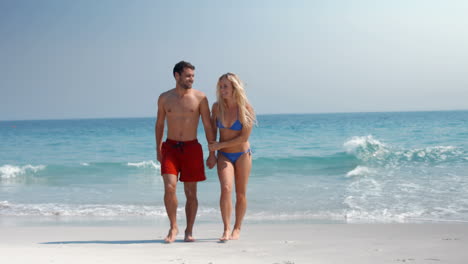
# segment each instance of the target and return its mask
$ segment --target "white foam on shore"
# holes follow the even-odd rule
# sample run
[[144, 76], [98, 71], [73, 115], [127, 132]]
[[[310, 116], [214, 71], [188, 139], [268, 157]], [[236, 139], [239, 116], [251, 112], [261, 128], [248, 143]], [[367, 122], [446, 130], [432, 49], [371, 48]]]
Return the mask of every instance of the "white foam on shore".
[[60, 204], [56, 203], [34, 204], [13, 204], [6, 201], [0, 202], [0, 215], [9, 216], [100, 216], [104, 217], [125, 216], [165, 216], [166, 212], [164, 206], [127, 205], [115, 205], [93, 204], [78, 205], [74, 204]]
[[[167, 217], [166, 211], [164, 206], [148, 205], [130, 205], [108, 204], [67, 204], [53, 203], [31, 204], [21, 204], [11, 203], [7, 201], [0, 201], [0, 216], [55, 216], [78, 217], [125, 217], [140, 216], [163, 217]], [[200, 215], [219, 215], [219, 210], [212, 208], [199, 208], [198, 213]], [[184, 207], [179, 207], [178, 210], [179, 215], [183, 216]]]
[[43, 165], [33, 166], [34, 165], [17, 166], [9, 165], [7, 164], [0, 167], [0, 178], [6, 179], [13, 178], [17, 177], [17, 176], [25, 174], [28, 172], [38, 173], [37, 172], [46, 168], [47, 167]]
[[[427, 211], [420, 208], [414, 208], [410, 210], [380, 209], [374, 209], [370, 211], [356, 205], [351, 208], [345, 210], [329, 211], [305, 211], [283, 212], [261, 211], [247, 213], [244, 220], [254, 222], [261, 221], [281, 222], [294, 221], [340, 221], [348, 223], [404, 223], [428, 221], [437, 222], [468, 222], [463, 216], [455, 214], [446, 215], [442, 213], [438, 214], [427, 214]], [[166, 211], [164, 205], [130, 205], [86, 204], [82, 205], [70, 204], [47, 203], [39, 204], [18, 204], [7, 201], [0, 201], [0, 216], [41, 217], [57, 217], [72, 218], [89, 217], [90, 219], [97, 218], [144, 217], [150, 217], [156, 219], [167, 219]], [[197, 213], [197, 220], [207, 222], [214, 222], [221, 221], [220, 212], [219, 208], [204, 207], [200, 207]], [[185, 218], [184, 207], [179, 207], [177, 210], [179, 219]]]
[[277, 212], [279, 213], [264, 212], [250, 213], [245, 216], [245, 220], [256, 221], [283, 221], [308, 220], [329, 221], [344, 221], [345, 219], [343, 212], [332, 212], [328, 211], [316, 212], [307, 211], [303, 212], [297, 211], [295, 212]]
[[417, 210], [409, 212], [395, 212], [389, 209], [381, 209], [377, 210], [370, 211], [356, 210], [348, 210], [345, 214], [346, 222], [351, 223], [373, 223], [371, 222], [380, 223], [406, 223], [411, 221], [411, 219], [418, 219], [424, 214], [424, 210]]

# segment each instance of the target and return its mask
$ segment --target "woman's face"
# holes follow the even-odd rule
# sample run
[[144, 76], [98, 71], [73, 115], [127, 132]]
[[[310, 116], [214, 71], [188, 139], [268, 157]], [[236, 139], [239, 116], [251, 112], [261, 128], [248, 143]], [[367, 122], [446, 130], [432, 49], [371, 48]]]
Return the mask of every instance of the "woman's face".
[[220, 94], [222, 99], [229, 99], [233, 98], [233, 87], [231, 82], [226, 78], [222, 78], [220, 82]]

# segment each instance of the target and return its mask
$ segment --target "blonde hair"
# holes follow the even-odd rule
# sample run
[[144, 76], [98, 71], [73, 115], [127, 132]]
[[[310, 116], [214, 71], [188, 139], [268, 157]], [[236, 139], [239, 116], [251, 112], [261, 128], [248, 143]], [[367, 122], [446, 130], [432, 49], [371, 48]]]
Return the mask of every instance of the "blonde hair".
[[216, 92], [218, 105], [218, 111], [219, 115], [218, 119], [224, 124], [224, 114], [226, 110], [227, 106], [224, 100], [222, 99], [220, 91], [220, 85], [221, 80], [225, 78], [232, 83], [233, 90], [233, 95], [238, 106], [238, 118], [242, 125], [248, 127], [252, 127], [256, 122], [256, 117], [252, 107], [250, 111], [248, 107], [250, 104], [247, 98], [243, 83], [237, 75], [233, 73], [228, 72], [228, 73], [221, 75], [218, 80]]

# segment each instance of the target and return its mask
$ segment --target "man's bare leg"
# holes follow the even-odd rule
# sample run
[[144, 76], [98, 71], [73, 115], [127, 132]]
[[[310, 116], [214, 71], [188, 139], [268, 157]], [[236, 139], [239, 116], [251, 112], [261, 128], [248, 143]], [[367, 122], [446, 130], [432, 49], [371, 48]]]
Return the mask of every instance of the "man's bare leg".
[[170, 228], [168, 234], [165, 239], [164, 239], [166, 243], [171, 243], [175, 241], [178, 233], [177, 216], [177, 210], [178, 202], [176, 194], [177, 179], [177, 175], [167, 174], [163, 175], [165, 193], [164, 194], [164, 201], [166, 210], [170, 223]]
[[193, 236], [193, 228], [197, 212], [198, 207], [197, 192], [197, 182], [185, 182], [184, 185], [184, 191], [187, 199], [185, 208], [187, 221], [187, 226], [185, 232], [184, 241], [187, 242], [194, 242], [195, 240]]

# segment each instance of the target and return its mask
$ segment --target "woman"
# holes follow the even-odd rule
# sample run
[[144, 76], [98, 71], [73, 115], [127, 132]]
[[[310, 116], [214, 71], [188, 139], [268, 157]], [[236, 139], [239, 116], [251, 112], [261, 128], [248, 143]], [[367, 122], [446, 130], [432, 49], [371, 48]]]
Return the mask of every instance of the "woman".
[[[252, 162], [250, 146], [248, 141], [253, 126], [256, 122], [255, 114], [253, 109], [249, 103], [244, 90], [242, 82], [237, 75], [230, 73], [226, 73], [219, 78], [217, 85], [217, 102], [213, 103], [211, 121], [216, 137], [218, 128], [220, 136], [219, 142], [212, 142], [209, 146], [210, 151], [218, 151], [217, 156], [217, 167], [221, 188], [220, 206], [224, 227], [224, 231], [220, 239], [222, 241], [226, 241], [230, 239], [239, 239], [242, 221], [245, 214], [247, 205], [246, 194], [248, 180], [250, 173]], [[236, 199], [235, 212], [235, 223], [232, 232], [230, 223], [232, 208], [232, 200], [231, 202], [233, 184], [235, 184]]]

